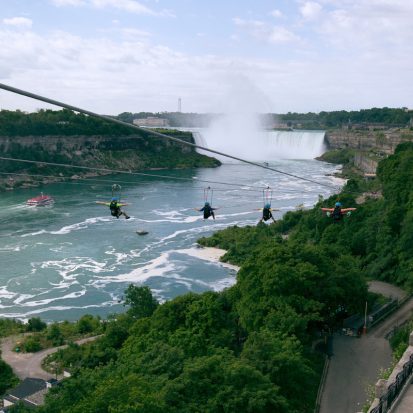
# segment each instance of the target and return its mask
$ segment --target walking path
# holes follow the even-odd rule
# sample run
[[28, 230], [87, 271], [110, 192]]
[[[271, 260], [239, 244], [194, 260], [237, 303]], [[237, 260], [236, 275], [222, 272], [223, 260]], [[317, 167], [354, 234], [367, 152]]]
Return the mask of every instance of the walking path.
[[[320, 413], [354, 413], [362, 411], [362, 407], [368, 397], [365, 391], [364, 381], [376, 382], [381, 367], [386, 368], [390, 367], [394, 361], [392, 357], [392, 352], [389, 342], [384, 338], [387, 333], [391, 331], [394, 325], [403, 323], [411, 316], [413, 308], [413, 299], [412, 299], [382, 322], [371, 329], [370, 333], [360, 339], [346, 336], [331, 336], [330, 363], [321, 403]], [[406, 295], [405, 291], [385, 283], [374, 281], [369, 284], [369, 291], [378, 292], [386, 296], [396, 298], [402, 298]]]
[[[18, 378], [23, 379], [29, 377], [47, 379], [53, 376], [41, 368], [41, 362], [46, 356], [55, 352], [59, 349], [63, 349], [68, 347], [68, 345], [61, 346], [43, 350], [35, 353], [16, 353], [13, 349], [16, 343], [16, 337], [12, 336], [3, 339], [1, 343], [1, 348], [2, 352], [1, 356], [3, 360], [13, 368], [13, 372]], [[74, 343], [78, 344], [82, 344], [89, 341], [93, 341], [102, 335], [79, 340]], [[64, 376], [62, 375], [58, 375], [58, 380]]]
[[405, 385], [405, 386], [409, 386], [407, 390], [404, 394], [392, 413], [411, 413], [413, 410], [413, 389], [412, 380], [410, 379]]

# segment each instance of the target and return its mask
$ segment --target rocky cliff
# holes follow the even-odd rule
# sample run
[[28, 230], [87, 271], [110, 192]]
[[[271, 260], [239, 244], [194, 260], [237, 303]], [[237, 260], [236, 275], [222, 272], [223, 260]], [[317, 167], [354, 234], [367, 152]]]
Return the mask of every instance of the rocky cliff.
[[391, 154], [399, 143], [407, 140], [411, 140], [413, 136], [412, 132], [395, 132], [391, 133], [375, 132], [357, 132], [336, 131], [328, 133], [325, 134], [325, 141], [329, 148], [330, 149], [341, 149], [346, 148], [367, 151], [374, 147], [381, 151], [381, 152]]
[[[106, 169], [134, 171], [152, 169], [183, 169], [199, 167], [215, 167], [221, 165], [218, 160], [198, 153], [190, 146], [152, 135], [144, 133], [122, 136], [98, 135], [51, 136], [0, 136], [0, 156], [17, 159], [34, 160], [40, 162], [39, 164], [0, 160], [0, 179], [3, 183], [0, 189], [5, 189], [31, 185], [40, 179], [44, 183], [51, 182], [75, 175], [78, 177], [105, 174], [105, 171], [89, 172], [73, 168], [63, 167], [47, 166], [45, 162], [83, 166]], [[194, 143], [192, 133], [169, 130], [164, 132], [187, 142]], [[12, 174], [24, 172], [24, 176], [17, 177]], [[34, 174], [41, 175], [39, 179]]]
[[[121, 151], [130, 149], [143, 151], [152, 150], [160, 151], [165, 148], [176, 147], [184, 154], [192, 152], [192, 148], [186, 145], [174, 142], [154, 135], [138, 134], [123, 136], [93, 135], [89, 136], [85, 135], [65, 136], [0, 136], [0, 152], [6, 153], [10, 151], [14, 145], [18, 145], [24, 148], [31, 148], [39, 151], [56, 152], [67, 155], [70, 157], [74, 154], [79, 156], [86, 152], [94, 149], [101, 150]], [[174, 135], [172, 136], [191, 143], [195, 143], [191, 133], [180, 133], [179, 136]]]

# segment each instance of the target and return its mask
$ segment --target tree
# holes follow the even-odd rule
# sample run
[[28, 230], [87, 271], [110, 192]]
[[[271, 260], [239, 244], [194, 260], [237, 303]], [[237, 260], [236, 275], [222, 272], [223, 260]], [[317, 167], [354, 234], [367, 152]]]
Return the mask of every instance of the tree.
[[38, 318], [32, 318], [28, 320], [28, 324], [27, 329], [29, 331], [33, 331], [33, 332], [37, 331], [41, 331], [48, 327], [46, 323], [41, 321], [40, 317], [36, 317]]
[[61, 335], [61, 334], [58, 322], [54, 322], [50, 327], [48, 332], [47, 333], [46, 338], [49, 340], [57, 340]]
[[151, 290], [146, 286], [138, 287], [132, 284], [130, 284], [128, 288], [124, 291], [125, 297], [124, 299], [123, 295], [119, 301], [120, 304], [124, 300], [123, 305], [130, 307], [126, 314], [137, 319], [143, 318], [150, 317], [159, 305], [159, 303], [156, 299], [152, 294]]

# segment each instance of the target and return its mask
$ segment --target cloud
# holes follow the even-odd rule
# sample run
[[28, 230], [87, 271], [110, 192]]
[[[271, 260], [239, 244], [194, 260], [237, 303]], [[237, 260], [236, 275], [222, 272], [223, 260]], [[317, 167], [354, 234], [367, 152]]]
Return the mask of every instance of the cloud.
[[112, 20], [112, 23], [116, 24], [120, 24], [120, 21], [116, 20]]
[[252, 20], [248, 21], [238, 18], [232, 19], [235, 24], [239, 26], [257, 41], [266, 42], [272, 44], [277, 44], [298, 42], [302, 39], [291, 31], [282, 26], [277, 26], [260, 21]]
[[67, 6], [85, 6], [86, 4], [86, 2], [81, 0], [51, 0], [52, 4], [58, 7]]
[[230, 39], [231, 38], [233, 40], [234, 40], [238, 41], [239, 39], [240, 38], [236, 35], [231, 35]]
[[33, 21], [29, 19], [22, 17], [13, 17], [15, 18], [7, 19], [8, 18], [3, 19], [3, 23], [7, 25], [10, 25], [15, 26], [21, 28], [31, 28], [33, 23]]
[[[316, 36], [318, 57], [305, 54], [302, 41], [287, 24], [280, 26], [257, 20], [234, 19], [234, 27], [240, 32], [233, 35], [247, 34], [253, 39], [269, 44], [288, 44], [289, 55], [265, 52], [265, 58], [231, 53], [217, 55], [183, 53], [162, 45], [152, 45], [149, 41], [150, 33], [136, 29], [132, 32], [117, 30], [122, 39], [110, 39], [106, 34], [99, 38], [85, 38], [60, 31], [37, 34], [29, 30], [9, 30], [4, 26], [0, 30], [0, 82], [101, 113], [114, 114], [124, 112], [176, 110], [176, 96], [181, 96], [188, 111], [206, 112], [216, 110], [216, 102], [221, 101], [229, 78], [243, 74], [274, 99], [273, 111], [277, 112], [352, 109], [387, 106], [392, 107], [407, 106], [411, 99], [410, 80], [413, 69], [412, 20], [412, 6], [363, 0], [334, 5], [331, 0], [319, 0], [323, 7], [321, 21], [303, 20], [306, 30]], [[50, 106], [0, 90], [0, 108], [33, 110], [40, 105]], [[298, 46], [301, 54], [292, 54]]]
[[109, 28], [111, 29], [99, 30], [102, 32], [118, 34], [123, 38], [129, 40], [133, 40], [140, 39], [144, 37], [147, 37], [152, 36], [152, 33], [145, 31], [133, 28]]
[[308, 1], [310, 2], [305, 2], [303, 6], [301, 8], [300, 6], [300, 11], [305, 20], [316, 20], [320, 17], [323, 7], [319, 4], [314, 2]]
[[277, 10], [273, 10], [268, 13], [271, 16], [278, 18], [285, 19], [287, 18], [281, 11]]
[[84, 6], [88, 5], [95, 8], [102, 9], [107, 7], [111, 7], [119, 9], [124, 10], [131, 13], [142, 14], [156, 15], [164, 17], [176, 17], [171, 10], [164, 9], [164, 10], [158, 13], [138, 2], [133, 0], [51, 0], [53, 5], [58, 7], [67, 6]]
[[[313, 28], [315, 32], [321, 35], [325, 43], [337, 49], [346, 50], [353, 54], [360, 52], [379, 55], [383, 55], [384, 60], [396, 51], [413, 54], [412, 43], [406, 40], [413, 38], [413, 27], [411, 23], [413, 18], [413, 3], [396, 0], [391, 2], [384, 0], [360, 0], [356, 2], [352, 0], [341, 1], [333, 0], [324, 0], [338, 7], [330, 11], [321, 11], [323, 18], [318, 20]], [[309, 7], [306, 13], [310, 17], [316, 8]]]

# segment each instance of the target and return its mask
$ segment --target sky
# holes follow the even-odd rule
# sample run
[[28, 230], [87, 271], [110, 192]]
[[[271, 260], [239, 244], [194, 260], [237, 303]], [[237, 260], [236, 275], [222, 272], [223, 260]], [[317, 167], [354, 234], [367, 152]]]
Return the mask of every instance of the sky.
[[[0, 0], [0, 82], [12, 86], [99, 113], [114, 115], [124, 112], [177, 112], [179, 96], [182, 100], [182, 112], [222, 112], [240, 109], [268, 113], [351, 110], [375, 107], [413, 107], [413, 0], [323, 0], [317, 1], [287, 0]], [[50, 105], [0, 90], [0, 109], [33, 111]]]

